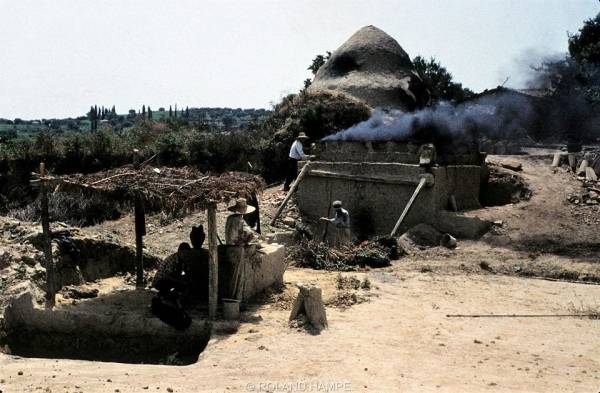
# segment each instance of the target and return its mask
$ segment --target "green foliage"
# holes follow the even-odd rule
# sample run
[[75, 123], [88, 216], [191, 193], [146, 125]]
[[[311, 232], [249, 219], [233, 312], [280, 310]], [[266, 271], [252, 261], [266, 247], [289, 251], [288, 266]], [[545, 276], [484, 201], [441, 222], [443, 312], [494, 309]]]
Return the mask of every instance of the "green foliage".
[[371, 114], [370, 108], [365, 104], [342, 95], [322, 93], [318, 94], [310, 94], [303, 91], [296, 95], [289, 95], [276, 105], [272, 114], [263, 124], [264, 129], [270, 131], [273, 135], [266, 144], [263, 165], [264, 169], [263, 176], [269, 182], [283, 178], [285, 171], [285, 164], [290, 146], [298, 132], [305, 132], [309, 137], [311, 142], [315, 142], [330, 134], [340, 131], [369, 118]]
[[572, 58], [576, 60], [579, 64], [584, 64], [588, 63], [600, 66], [600, 12], [595, 18], [585, 21], [583, 26], [578, 33], [569, 36], [568, 45], [569, 43], [569, 52]]
[[321, 66], [330, 58], [332, 53], [328, 51], [327, 50], [326, 55], [322, 55], [320, 54], [318, 55], [313, 59], [311, 64], [307, 69], [311, 71], [313, 75], [317, 75], [316, 74]]
[[431, 96], [431, 100], [434, 104], [441, 101], [446, 101], [458, 103], [471, 98], [474, 94], [469, 88], [463, 88], [461, 83], [457, 83], [453, 81], [453, 76], [433, 57], [428, 60], [420, 56], [416, 56], [413, 60], [414, 67], [421, 77]]
[[50, 133], [46, 132], [41, 132], [35, 136], [33, 141], [31, 153], [30, 154], [36, 159], [40, 161], [51, 161], [55, 157], [56, 153], [55, 141]]
[[180, 134], [173, 133], [167, 133], [160, 137], [157, 144], [157, 152], [159, 164], [178, 166], [184, 164], [186, 160], [184, 149], [185, 144]]

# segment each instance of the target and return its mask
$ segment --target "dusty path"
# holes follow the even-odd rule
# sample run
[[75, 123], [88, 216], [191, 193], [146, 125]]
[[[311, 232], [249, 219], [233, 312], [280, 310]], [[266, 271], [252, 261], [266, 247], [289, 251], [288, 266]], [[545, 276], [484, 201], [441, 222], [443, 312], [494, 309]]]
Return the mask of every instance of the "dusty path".
[[[287, 326], [288, 311], [266, 305], [255, 312], [263, 319], [257, 323], [243, 323], [238, 334], [213, 339], [197, 364], [185, 367], [132, 365], [63, 360], [15, 359], [5, 355], [0, 356], [0, 376], [4, 392], [30, 392], [45, 388], [53, 392], [142, 392], [146, 386], [152, 391], [199, 392], [249, 391], [253, 387], [267, 391], [268, 383], [279, 383], [282, 392], [286, 383], [340, 383], [338, 391], [409, 392], [472, 391], [521, 391], [525, 392], [574, 391], [586, 392], [597, 391], [600, 384], [600, 321], [576, 318], [446, 318], [447, 313], [521, 313], [549, 314], [573, 312], [573, 305], [595, 305], [600, 295], [600, 287], [493, 276], [443, 276], [415, 273], [401, 273], [394, 271], [371, 274], [377, 298], [344, 311], [329, 309], [330, 328], [316, 337]], [[292, 269], [285, 279], [305, 278], [303, 273]]]

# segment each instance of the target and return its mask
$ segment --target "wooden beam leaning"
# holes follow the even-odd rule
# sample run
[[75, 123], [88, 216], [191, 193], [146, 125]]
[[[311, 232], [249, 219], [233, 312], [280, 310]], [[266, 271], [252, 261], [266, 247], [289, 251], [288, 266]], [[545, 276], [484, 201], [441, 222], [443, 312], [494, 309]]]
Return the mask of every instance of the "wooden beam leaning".
[[135, 228], [136, 250], [136, 288], [144, 288], [145, 285], [144, 280], [143, 247], [143, 237], [146, 233], [145, 224], [145, 215], [143, 199], [136, 193], [134, 200], [134, 212]]
[[295, 193], [300, 183], [305, 176], [308, 172], [310, 166], [310, 162], [307, 162], [304, 166], [294, 182], [288, 193], [283, 201], [279, 207], [272, 220], [270, 225], [274, 225], [277, 219], [294, 193]]
[[414, 202], [419, 193], [427, 181], [427, 177], [422, 177], [420, 181], [404, 209], [401, 215], [395, 225], [390, 235], [391, 237], [395, 236], [401, 224], [408, 213]]
[[44, 177], [46, 176], [45, 169], [45, 165], [42, 161], [39, 166], [40, 182], [41, 221], [43, 240], [43, 248], [45, 260], [46, 276], [46, 306], [52, 308], [55, 304], [55, 299], [56, 289], [54, 265], [52, 253], [50, 223], [49, 213], [48, 188]]
[[209, 318], [212, 320], [216, 319], [218, 296], [218, 255], [216, 215], [217, 205], [214, 201], [208, 204], [207, 211], [208, 249], [209, 247]]
[[396, 176], [374, 176], [357, 175], [321, 170], [311, 170], [309, 174], [311, 176], [336, 179], [349, 180], [359, 182], [379, 183], [386, 184], [413, 185], [418, 184], [424, 177], [426, 180], [426, 185], [431, 187], [434, 183], [434, 175], [426, 173], [424, 174], [412, 175], [413, 178]]
[[559, 152], [558, 152], [554, 154], [553, 159], [551, 166], [554, 167], [559, 167], [560, 165], [562, 154]]

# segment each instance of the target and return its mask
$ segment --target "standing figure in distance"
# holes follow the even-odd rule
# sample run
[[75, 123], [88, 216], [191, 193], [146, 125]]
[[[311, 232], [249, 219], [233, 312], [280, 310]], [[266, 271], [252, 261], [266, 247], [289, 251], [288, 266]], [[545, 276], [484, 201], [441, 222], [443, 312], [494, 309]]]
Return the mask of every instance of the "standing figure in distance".
[[291, 146], [289, 153], [286, 172], [286, 179], [284, 185], [284, 191], [289, 191], [291, 183], [295, 180], [297, 176], [298, 166], [298, 161], [307, 159], [308, 157], [304, 152], [304, 147], [303, 142], [305, 142], [308, 138], [304, 132], [300, 132]]

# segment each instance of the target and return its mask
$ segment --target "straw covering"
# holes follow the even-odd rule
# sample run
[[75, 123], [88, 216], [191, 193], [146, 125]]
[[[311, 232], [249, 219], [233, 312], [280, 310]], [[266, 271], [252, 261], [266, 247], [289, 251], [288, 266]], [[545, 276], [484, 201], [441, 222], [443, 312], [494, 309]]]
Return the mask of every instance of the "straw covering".
[[226, 202], [230, 199], [240, 197], [247, 198], [264, 188], [264, 181], [260, 177], [248, 173], [236, 172], [228, 172], [217, 175], [208, 175], [190, 167], [175, 168], [147, 166], [137, 169], [129, 165], [114, 169], [90, 174], [76, 174], [63, 176], [59, 179], [56, 191], [61, 192], [92, 192], [100, 193], [109, 198], [120, 200], [132, 200], [137, 196], [142, 198], [148, 207], [158, 208], [169, 211], [198, 208], [204, 208], [208, 202]]

